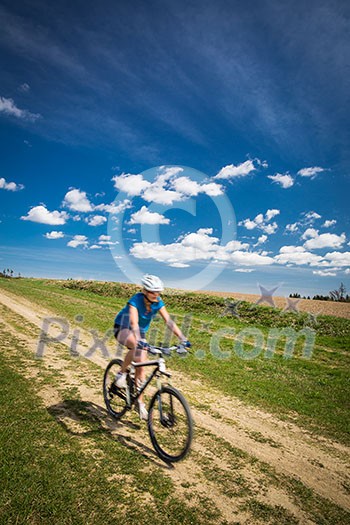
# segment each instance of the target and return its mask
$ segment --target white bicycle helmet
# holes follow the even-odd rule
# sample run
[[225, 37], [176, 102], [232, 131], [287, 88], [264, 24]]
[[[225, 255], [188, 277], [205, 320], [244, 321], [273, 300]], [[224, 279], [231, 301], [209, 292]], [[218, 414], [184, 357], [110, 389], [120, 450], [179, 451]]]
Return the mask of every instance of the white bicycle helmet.
[[156, 276], [147, 274], [145, 275], [144, 275], [141, 281], [142, 284], [145, 290], [153, 292], [162, 292], [164, 289], [164, 285], [160, 278]]

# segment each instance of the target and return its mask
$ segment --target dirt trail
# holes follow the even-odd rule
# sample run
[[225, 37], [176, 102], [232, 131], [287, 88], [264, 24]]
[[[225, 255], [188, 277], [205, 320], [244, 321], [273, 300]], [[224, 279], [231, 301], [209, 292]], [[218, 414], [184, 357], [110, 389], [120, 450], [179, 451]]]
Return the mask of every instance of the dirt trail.
[[[243, 500], [239, 492], [234, 498], [225, 495], [224, 487], [210, 479], [210, 474], [206, 473], [207, 465], [230, 474], [231, 466], [221, 450], [216, 450], [215, 439], [222, 440], [272, 468], [276, 473], [298, 480], [324, 498], [345, 509], [350, 509], [349, 493], [345, 488], [349, 482], [349, 449], [339, 443], [314, 435], [292, 423], [279, 420], [276, 416], [244, 404], [238, 399], [225, 396], [198, 380], [192, 379], [177, 372], [174, 379], [174, 385], [179, 387], [189, 399], [198, 431], [191, 457], [167, 472], [175, 484], [180, 495], [186, 492], [184, 485], [189, 484], [198, 496], [210, 498], [228, 522], [254, 523], [249, 515], [237, 510]], [[290, 494], [281, 487], [271, 486], [264, 481], [258, 489], [256, 481], [263, 478], [252, 462], [245, 465], [245, 479], [250, 481], [250, 487], [260, 500], [271, 505], [278, 505], [286, 509], [301, 523], [315, 523], [293, 501]], [[67, 367], [67, 356], [63, 359], [51, 344], [45, 351], [45, 366], [57, 367], [66, 377], [69, 384], [78, 388], [82, 397], [98, 405], [103, 404], [99, 390], [100, 377], [96, 378], [95, 386], [87, 386], [82, 383], [79, 373]], [[54, 313], [43, 309], [24, 298], [0, 291], [0, 302], [14, 312], [41, 329], [45, 316], [55, 317]], [[118, 435], [128, 441], [133, 440], [135, 446], [145, 453], [144, 448], [128, 425], [109, 423]], [[78, 350], [83, 355], [93, 342], [92, 335], [80, 328], [80, 336]], [[103, 356], [94, 353], [88, 359], [103, 368], [107, 361]], [[25, 343], [34, 353], [37, 349], [37, 339], [29, 336]], [[155, 464], [159, 463], [150, 449], [146, 454]], [[145, 444], [149, 441], [144, 427], [140, 430]], [[68, 337], [61, 342], [70, 347], [73, 338]], [[115, 354], [115, 344], [109, 349]], [[231, 480], [230, 491], [234, 485]], [[84, 360], [79, 360], [83, 367]], [[8, 330], [13, 330], [9, 324]], [[52, 401], [52, 395], [47, 397]]]

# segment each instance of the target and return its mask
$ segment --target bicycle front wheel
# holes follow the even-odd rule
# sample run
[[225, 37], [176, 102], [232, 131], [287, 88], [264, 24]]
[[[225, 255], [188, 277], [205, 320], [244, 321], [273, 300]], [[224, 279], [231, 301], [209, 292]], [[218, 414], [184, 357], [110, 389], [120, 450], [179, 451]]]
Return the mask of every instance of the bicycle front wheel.
[[103, 383], [103, 394], [105, 403], [108, 411], [114, 418], [119, 419], [123, 416], [127, 409], [127, 402], [126, 398], [125, 389], [118, 388], [115, 384], [115, 380], [116, 376], [119, 371], [122, 364], [122, 360], [118, 359], [114, 359], [108, 364], [104, 374]]
[[148, 428], [151, 440], [158, 456], [166, 462], [170, 463], [182, 460], [189, 453], [193, 435], [193, 421], [189, 407], [183, 395], [176, 389], [170, 386], [165, 386], [156, 392], [151, 401], [149, 409]]

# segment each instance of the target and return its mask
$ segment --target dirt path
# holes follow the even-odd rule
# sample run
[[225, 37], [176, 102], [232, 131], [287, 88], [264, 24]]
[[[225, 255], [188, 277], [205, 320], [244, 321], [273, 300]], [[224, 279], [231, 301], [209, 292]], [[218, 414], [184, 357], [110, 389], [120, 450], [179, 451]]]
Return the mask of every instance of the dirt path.
[[[257, 523], [249, 510], [241, 510], [250, 497], [275, 508], [282, 508], [299, 523], [317, 523], [305, 506], [298, 501], [289, 486], [298, 481], [326, 500], [344, 509], [350, 509], [349, 487], [349, 449], [339, 443], [314, 435], [292, 423], [279, 420], [276, 416], [244, 404], [238, 399], [225, 396], [199, 381], [175, 373], [174, 385], [179, 387], [190, 401], [197, 429], [193, 452], [188, 459], [166, 472], [172, 479], [180, 496], [186, 497], [190, 485], [193, 499], [208, 498], [216, 506], [228, 523]], [[69, 367], [69, 352], [63, 357], [51, 343], [45, 348], [44, 359], [45, 366], [57, 368], [66, 378], [67, 383], [79, 390], [81, 397], [99, 406], [103, 404], [100, 388], [102, 370], [88, 387], [83, 380], [85, 359], [72, 360], [80, 366]], [[55, 317], [55, 313], [46, 311], [26, 299], [1, 291], [0, 302], [21, 317], [41, 329], [45, 316]], [[115, 434], [145, 454], [156, 468], [163, 468], [152, 451], [145, 428], [141, 427], [135, 432], [130, 425], [116, 424], [108, 420], [107, 424]], [[91, 347], [94, 340], [92, 335], [80, 329], [78, 351], [83, 355]], [[88, 359], [103, 369], [108, 361], [100, 353], [93, 353]], [[29, 335], [24, 341], [34, 354], [37, 350], [38, 338]], [[54, 394], [47, 395], [43, 391], [42, 396], [45, 403], [52, 402]], [[71, 348], [72, 337], [67, 337], [61, 343]], [[13, 323], [6, 321], [8, 330], [14, 332]], [[109, 347], [114, 354], [116, 349], [114, 345]], [[54, 335], [55, 331], [53, 326], [49, 333]], [[60, 333], [61, 327], [57, 326], [56, 333]]]

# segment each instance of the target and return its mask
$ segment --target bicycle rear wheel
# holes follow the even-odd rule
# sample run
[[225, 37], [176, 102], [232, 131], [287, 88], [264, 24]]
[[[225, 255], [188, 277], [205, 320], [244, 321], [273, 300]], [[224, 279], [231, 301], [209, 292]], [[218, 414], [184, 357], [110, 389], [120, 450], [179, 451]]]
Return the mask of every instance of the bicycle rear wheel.
[[103, 383], [103, 394], [106, 407], [108, 411], [114, 418], [119, 419], [123, 416], [127, 409], [127, 402], [126, 398], [125, 389], [121, 389], [117, 387], [114, 382], [116, 376], [120, 369], [122, 363], [122, 359], [114, 359], [108, 364], [104, 374]]
[[170, 386], [165, 386], [156, 392], [151, 401], [149, 409], [148, 428], [151, 440], [158, 456], [166, 462], [170, 463], [182, 460], [189, 453], [193, 435], [193, 421], [189, 407], [183, 395], [177, 390]]

